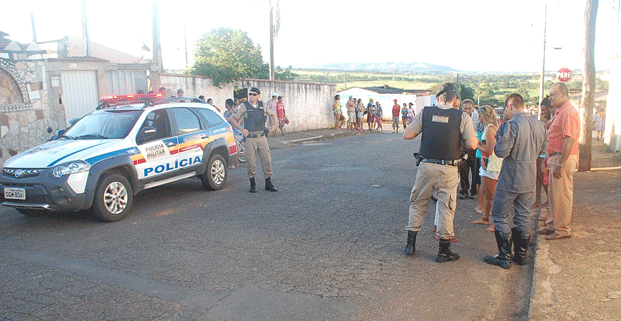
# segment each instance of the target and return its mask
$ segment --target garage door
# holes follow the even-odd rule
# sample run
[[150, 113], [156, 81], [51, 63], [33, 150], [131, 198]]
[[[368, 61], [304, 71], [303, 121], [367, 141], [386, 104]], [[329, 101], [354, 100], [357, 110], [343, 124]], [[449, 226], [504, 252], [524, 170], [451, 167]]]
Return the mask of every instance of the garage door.
[[73, 118], [79, 118], [90, 112], [94, 111], [98, 104], [99, 100], [97, 86], [96, 71], [69, 71], [61, 73], [62, 87], [63, 92], [62, 97], [62, 102], [65, 107], [66, 117], [67, 121]]

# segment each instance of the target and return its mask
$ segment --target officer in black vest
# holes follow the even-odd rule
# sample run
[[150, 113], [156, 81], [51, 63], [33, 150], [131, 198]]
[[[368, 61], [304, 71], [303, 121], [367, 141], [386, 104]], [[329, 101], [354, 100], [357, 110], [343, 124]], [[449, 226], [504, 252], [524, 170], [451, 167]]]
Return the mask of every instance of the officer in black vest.
[[[245, 144], [247, 163], [247, 171], [251, 186], [249, 191], [252, 193], [257, 193], [255, 180], [256, 168], [256, 156], [258, 155], [261, 161], [265, 180], [265, 190], [275, 192], [279, 190], [271, 183], [271, 177], [273, 173], [271, 159], [271, 155], [266, 137], [268, 131], [265, 126], [267, 116], [271, 117], [271, 124], [276, 124], [269, 131], [275, 131], [278, 123], [276, 115], [270, 108], [264, 108], [263, 102], [259, 100], [261, 92], [258, 88], [252, 87], [249, 91], [249, 101], [242, 104], [229, 120], [232, 125], [240, 130], [246, 139]], [[239, 124], [239, 120], [244, 117], [244, 129]]]
[[458, 179], [458, 167], [460, 160], [460, 147], [463, 141], [466, 149], [475, 149], [478, 144], [478, 138], [469, 115], [454, 107], [454, 102], [458, 99], [456, 89], [452, 83], [446, 83], [441, 85], [437, 92], [437, 105], [424, 108], [406, 129], [403, 136], [407, 140], [412, 140], [422, 133], [421, 143], [418, 156], [420, 161], [414, 186], [411, 192], [409, 215], [407, 245], [405, 249], [406, 255], [414, 255], [417, 232], [421, 230], [421, 226], [427, 213], [431, 197], [435, 194], [437, 198], [436, 206], [437, 224], [436, 236], [440, 239], [439, 252], [435, 260], [441, 263], [459, 259], [459, 255], [450, 251], [450, 242], [454, 235], [453, 222], [456, 205]]

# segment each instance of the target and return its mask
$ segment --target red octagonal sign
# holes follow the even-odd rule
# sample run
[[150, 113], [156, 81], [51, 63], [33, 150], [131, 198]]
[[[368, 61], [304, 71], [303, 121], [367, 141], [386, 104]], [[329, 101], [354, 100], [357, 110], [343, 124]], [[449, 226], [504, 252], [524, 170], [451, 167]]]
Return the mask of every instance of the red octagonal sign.
[[570, 81], [572, 77], [572, 71], [568, 68], [562, 68], [558, 70], [557, 74], [557, 78], [559, 81], [564, 83]]

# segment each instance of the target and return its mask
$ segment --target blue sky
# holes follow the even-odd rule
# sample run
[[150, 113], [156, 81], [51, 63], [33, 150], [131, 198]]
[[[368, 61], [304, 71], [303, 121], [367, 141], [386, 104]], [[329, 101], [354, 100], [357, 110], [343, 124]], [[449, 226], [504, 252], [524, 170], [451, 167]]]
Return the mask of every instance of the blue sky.
[[[319, 63], [368, 62], [423, 62], [447, 66], [466, 71], [516, 71], [539, 72], [541, 67], [544, 4], [548, 5], [546, 70], [556, 70], [564, 66], [574, 69], [582, 69], [583, 30], [584, 0], [482, 0], [460, 1], [384, 0], [380, 2], [333, 0], [315, 0], [311, 2], [292, 0], [281, 0], [279, 4], [281, 15], [281, 30], [275, 45], [276, 64], [284, 67], [290, 65], [297, 66]], [[185, 67], [184, 33], [185, 29], [191, 65], [193, 44], [203, 34], [214, 28], [227, 27], [245, 30], [254, 42], [262, 47], [264, 60], [269, 61], [269, 0], [194, 1], [178, 0], [174, 1], [159, 1], [163, 51], [165, 68], [178, 69]], [[109, 0], [105, 1], [86, 1], [90, 37], [93, 41], [137, 56], [141, 55], [142, 41], [151, 46], [151, 0]], [[30, 13], [34, 14], [38, 40], [43, 41], [61, 38], [66, 35], [82, 36], [81, 0], [63, 0], [53, 1], [32, 0], [5, 2], [0, 24], [0, 30], [9, 33], [11, 39], [26, 43], [32, 40]], [[596, 45], [596, 69], [608, 69], [610, 58], [618, 53], [620, 28], [618, 21], [617, 0], [601, 0], [599, 6]]]

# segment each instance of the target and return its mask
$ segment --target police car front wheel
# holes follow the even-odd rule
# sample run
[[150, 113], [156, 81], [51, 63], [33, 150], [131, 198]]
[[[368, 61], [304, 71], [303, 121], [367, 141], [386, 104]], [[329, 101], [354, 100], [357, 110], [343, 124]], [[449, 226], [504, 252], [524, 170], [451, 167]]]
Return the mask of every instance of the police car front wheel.
[[218, 154], [215, 154], [210, 157], [204, 174], [200, 177], [203, 185], [206, 189], [211, 190], [219, 190], [225, 187], [227, 179], [228, 171], [226, 162], [222, 156]]
[[97, 188], [92, 208], [93, 213], [101, 220], [108, 222], [118, 221], [123, 219], [129, 214], [133, 199], [133, 192], [131, 186], [126, 178], [118, 174], [108, 174], [101, 177], [100, 181]]

